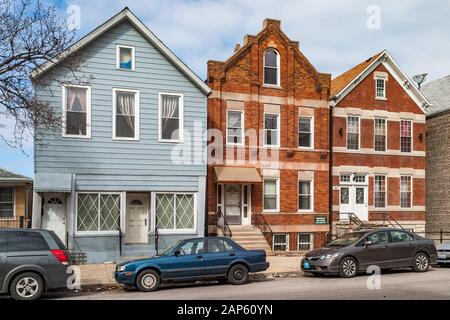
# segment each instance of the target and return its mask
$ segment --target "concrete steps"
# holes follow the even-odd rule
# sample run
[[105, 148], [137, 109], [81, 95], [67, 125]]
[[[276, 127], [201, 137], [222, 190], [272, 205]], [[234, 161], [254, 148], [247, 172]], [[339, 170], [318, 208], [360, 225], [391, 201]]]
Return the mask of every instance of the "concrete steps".
[[273, 255], [272, 249], [267, 242], [259, 228], [251, 226], [237, 226], [229, 225], [232, 232], [232, 239], [243, 247], [250, 250], [265, 250], [268, 255]]

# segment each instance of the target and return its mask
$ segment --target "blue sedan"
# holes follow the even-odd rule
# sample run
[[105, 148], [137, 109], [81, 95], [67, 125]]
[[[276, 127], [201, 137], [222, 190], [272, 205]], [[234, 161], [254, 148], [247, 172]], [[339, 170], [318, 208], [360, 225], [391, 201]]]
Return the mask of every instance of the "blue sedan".
[[203, 279], [213, 279], [226, 280], [235, 285], [247, 283], [249, 272], [261, 272], [268, 269], [269, 264], [266, 260], [266, 254], [264, 250], [246, 250], [229, 238], [219, 237], [207, 237], [182, 240], [169, 248], [160, 255], [150, 258], [122, 263], [116, 267], [115, 277], [116, 281], [122, 284], [136, 287], [142, 291], [148, 292], [157, 290], [163, 281], [172, 280], [193, 281]]

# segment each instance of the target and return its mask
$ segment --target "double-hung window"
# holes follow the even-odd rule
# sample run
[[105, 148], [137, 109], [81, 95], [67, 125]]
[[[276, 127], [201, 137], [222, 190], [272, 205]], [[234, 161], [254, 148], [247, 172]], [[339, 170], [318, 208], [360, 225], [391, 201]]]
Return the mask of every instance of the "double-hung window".
[[78, 232], [110, 232], [118, 230], [120, 223], [121, 197], [119, 193], [77, 193], [77, 216], [76, 223]]
[[374, 206], [377, 208], [385, 208], [386, 206], [386, 176], [382, 175], [375, 175], [374, 178]]
[[347, 121], [347, 149], [352, 150], [359, 150], [360, 132], [360, 118], [357, 116], [348, 116]]
[[227, 144], [236, 145], [244, 145], [244, 112], [235, 110], [227, 110]]
[[263, 209], [264, 211], [268, 211], [277, 212], [279, 209], [279, 179], [269, 178], [265, 178], [263, 184]]
[[113, 139], [128, 140], [139, 140], [139, 91], [135, 90], [121, 89], [113, 89]]
[[410, 120], [401, 120], [400, 125], [400, 136], [401, 142], [400, 140], [401, 146], [401, 152], [411, 152], [412, 150], [412, 121]]
[[264, 145], [267, 146], [279, 146], [280, 144], [280, 123], [279, 118], [280, 120], [280, 116], [279, 114], [269, 113], [265, 113], [264, 116]]
[[313, 209], [313, 181], [311, 180], [299, 180], [298, 183], [298, 211], [312, 211]]
[[86, 138], [90, 138], [91, 132], [90, 124], [91, 118], [91, 92], [90, 87], [86, 86], [70, 85], [66, 85], [62, 87], [63, 101], [63, 123], [62, 127], [63, 131], [63, 137]]
[[375, 79], [376, 90], [375, 91], [376, 99], [386, 99], [386, 80], [385, 78], [377, 77]]
[[386, 151], [386, 119], [380, 118], [375, 118], [374, 121], [374, 139], [375, 139], [374, 143], [374, 147], [375, 151]]
[[14, 218], [14, 188], [12, 187], [0, 187], [0, 219], [5, 219]]
[[183, 115], [183, 94], [167, 93], [159, 93], [159, 141], [176, 142], [183, 142], [183, 130], [184, 126]]
[[411, 208], [412, 206], [412, 177], [410, 176], [401, 176], [400, 183], [400, 190], [401, 204], [401, 208]]
[[186, 232], [191, 233], [195, 232], [196, 228], [195, 199], [195, 195], [187, 193], [157, 193], [155, 199], [155, 208], [156, 214], [155, 218], [156, 220], [155, 224], [159, 231], [171, 233], [169, 232], [181, 233]]
[[309, 233], [299, 233], [297, 234], [298, 238], [298, 250], [301, 251], [308, 251], [313, 249], [313, 234]]
[[289, 235], [287, 234], [274, 234], [273, 237], [273, 250], [276, 251], [288, 251], [289, 249]]
[[311, 117], [307, 117], [301, 116], [299, 117], [298, 128], [298, 146], [301, 148], [313, 148], [313, 118]]
[[280, 84], [280, 60], [279, 53], [275, 49], [269, 48], [264, 52], [264, 85], [279, 86]]
[[130, 46], [126, 46], [118, 45], [116, 48], [116, 65], [117, 69], [128, 70], [135, 70], [135, 48]]

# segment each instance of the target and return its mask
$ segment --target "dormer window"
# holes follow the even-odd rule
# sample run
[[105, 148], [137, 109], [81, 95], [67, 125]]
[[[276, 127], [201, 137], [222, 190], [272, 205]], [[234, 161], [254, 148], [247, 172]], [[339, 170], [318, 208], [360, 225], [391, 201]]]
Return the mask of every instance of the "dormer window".
[[264, 84], [272, 86], [280, 86], [280, 59], [279, 54], [274, 48], [268, 48], [264, 53]]
[[118, 47], [117, 45], [117, 50], [116, 65], [117, 69], [130, 70], [135, 70], [135, 48], [133, 47], [127, 46], [123, 46], [119, 45]]

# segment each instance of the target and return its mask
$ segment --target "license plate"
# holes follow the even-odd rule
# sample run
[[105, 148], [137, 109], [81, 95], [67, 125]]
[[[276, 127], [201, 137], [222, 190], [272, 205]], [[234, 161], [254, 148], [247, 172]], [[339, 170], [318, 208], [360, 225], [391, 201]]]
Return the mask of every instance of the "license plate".
[[445, 260], [446, 259], [446, 255], [442, 254], [439, 254], [438, 256], [438, 260], [439, 259]]
[[310, 269], [311, 265], [310, 267], [310, 263], [305, 261], [303, 264], [304, 269]]

